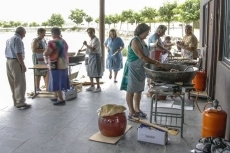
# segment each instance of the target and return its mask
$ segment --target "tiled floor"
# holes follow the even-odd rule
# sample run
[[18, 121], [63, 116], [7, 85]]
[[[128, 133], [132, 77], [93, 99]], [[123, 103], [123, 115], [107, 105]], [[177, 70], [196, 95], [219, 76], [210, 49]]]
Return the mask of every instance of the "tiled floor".
[[[82, 92], [78, 93], [78, 98], [67, 102], [65, 106], [53, 106], [51, 101], [46, 98], [27, 99], [28, 103], [32, 104], [32, 108], [27, 110], [19, 110], [13, 107], [10, 97], [7, 98], [7, 104], [1, 105], [0, 110], [0, 153], [80, 153], [158, 153], [189, 153], [194, 148], [200, 137], [201, 127], [201, 121], [202, 115], [195, 106], [194, 111], [185, 111], [184, 138], [180, 138], [180, 135], [174, 136], [169, 135], [170, 140], [168, 145], [164, 146], [146, 143], [137, 141], [137, 128], [140, 124], [128, 121], [128, 124], [132, 124], [132, 128], [122, 137], [118, 143], [114, 145], [90, 141], [88, 138], [99, 131], [97, 124], [97, 110], [104, 104], [112, 103], [127, 106], [125, 100], [125, 92], [119, 90], [120, 80], [116, 84], [111, 80], [104, 79], [107, 75], [106, 73], [103, 79], [105, 82], [102, 86], [102, 92], [98, 93], [86, 92], [84, 87]], [[143, 97], [141, 101], [141, 108], [147, 113], [149, 119], [150, 101], [143, 92]], [[199, 102], [200, 107], [203, 108], [206, 99], [200, 99]]]

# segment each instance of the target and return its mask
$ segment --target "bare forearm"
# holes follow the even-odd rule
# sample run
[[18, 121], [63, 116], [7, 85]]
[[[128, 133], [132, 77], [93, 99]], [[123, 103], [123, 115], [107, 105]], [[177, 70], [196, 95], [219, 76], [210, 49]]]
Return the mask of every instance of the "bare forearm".
[[96, 50], [95, 49], [95, 48], [88, 45], [85, 46], [92, 51]]
[[144, 61], [146, 63], [155, 64], [159, 61], [153, 60], [150, 58], [144, 55], [145, 56], [141, 56], [140, 59]]
[[104, 45], [107, 50], [109, 50], [109, 46], [108, 48], [106, 45]]
[[18, 61], [20, 64], [20, 65], [24, 65], [24, 63], [23, 58], [21, 53], [17, 53], [17, 57]]
[[122, 51], [124, 49], [124, 45], [123, 47], [119, 47], [121, 48], [117, 51]]
[[86, 51], [86, 47], [85, 49], [79, 50], [82, 51]]
[[161, 45], [158, 44], [157, 47], [158, 49], [163, 50], [168, 50], [166, 48]]

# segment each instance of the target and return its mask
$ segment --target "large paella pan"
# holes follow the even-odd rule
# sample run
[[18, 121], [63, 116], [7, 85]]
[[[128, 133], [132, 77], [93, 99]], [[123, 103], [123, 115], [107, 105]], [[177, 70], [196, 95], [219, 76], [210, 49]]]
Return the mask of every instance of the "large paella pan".
[[187, 66], [191, 65], [195, 65], [199, 62], [197, 60], [183, 59], [170, 59], [169, 58], [168, 63], [172, 64], [183, 65], [189, 65]]
[[165, 69], [169, 70], [173, 69], [178, 71], [169, 72], [171, 71], [161, 71], [163, 70], [159, 68], [152, 64], [148, 64], [147, 62], [144, 66], [145, 71], [148, 78], [152, 79], [154, 81], [159, 82], [170, 83], [181, 82], [185, 84], [190, 83], [195, 76], [198, 70], [198, 68], [190, 66], [182, 65], [166, 64], [162, 64]]

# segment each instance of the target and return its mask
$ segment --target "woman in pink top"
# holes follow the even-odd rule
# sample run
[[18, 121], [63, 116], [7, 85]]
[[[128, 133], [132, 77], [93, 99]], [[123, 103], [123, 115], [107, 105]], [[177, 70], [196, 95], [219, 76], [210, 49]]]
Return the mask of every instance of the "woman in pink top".
[[62, 90], [66, 90], [70, 88], [70, 84], [68, 74], [68, 46], [65, 40], [61, 38], [61, 32], [59, 28], [55, 27], [53, 28], [52, 28], [51, 32], [53, 40], [49, 41], [48, 46], [45, 51], [44, 54], [44, 56], [48, 57], [49, 55], [49, 66], [50, 70], [49, 84], [48, 90], [51, 91], [55, 92], [57, 98], [52, 99], [54, 105], [64, 105], [65, 103], [65, 101], [62, 96]]

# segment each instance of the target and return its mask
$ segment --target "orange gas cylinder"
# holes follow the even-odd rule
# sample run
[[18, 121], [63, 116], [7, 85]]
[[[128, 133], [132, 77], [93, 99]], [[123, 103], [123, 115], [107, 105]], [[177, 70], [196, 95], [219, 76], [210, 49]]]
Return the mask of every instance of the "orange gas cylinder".
[[198, 71], [195, 76], [193, 80], [192, 81], [193, 85], [194, 83], [194, 88], [198, 91], [204, 91], [205, 89], [206, 75], [204, 70], [200, 70], [202, 71]]
[[213, 104], [213, 107], [209, 108], [205, 110], [205, 106], [206, 108], [207, 104], [210, 104], [210, 102], [205, 105], [204, 108], [203, 116], [202, 129], [202, 138], [211, 137], [215, 138], [218, 137], [223, 138], [225, 137], [226, 123], [227, 117], [227, 113], [224, 111], [222, 109], [220, 105], [218, 105], [218, 101], [216, 100], [214, 100], [212, 104]]

